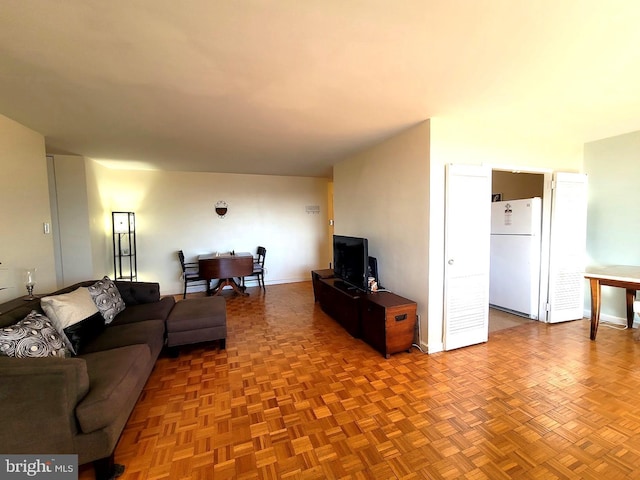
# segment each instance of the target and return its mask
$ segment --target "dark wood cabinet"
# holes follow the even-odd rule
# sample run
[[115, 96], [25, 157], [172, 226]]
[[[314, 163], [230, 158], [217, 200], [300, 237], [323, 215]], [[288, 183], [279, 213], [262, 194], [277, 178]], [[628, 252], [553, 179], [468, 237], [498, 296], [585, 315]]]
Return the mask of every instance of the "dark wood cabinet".
[[315, 270], [311, 272], [314, 297], [315, 302], [319, 302], [319, 298], [320, 280], [323, 279], [334, 278], [334, 273], [333, 269], [325, 269], [323, 270]]
[[393, 353], [410, 350], [414, 340], [414, 334], [417, 317], [417, 303], [390, 292], [378, 292], [368, 293], [352, 288], [347, 287], [341, 280], [333, 277], [333, 270], [317, 270], [312, 272], [312, 279], [315, 300], [319, 303], [322, 310], [338, 322], [355, 338], [360, 338], [382, 353], [387, 359]]
[[347, 287], [341, 280], [334, 278], [319, 279], [318, 288], [318, 301], [323, 311], [340, 323], [354, 338], [361, 338], [360, 321], [361, 310], [360, 305], [362, 296], [367, 294], [354, 288]]
[[362, 303], [361, 327], [363, 339], [387, 358], [393, 353], [404, 351], [409, 351], [413, 343], [417, 316], [417, 303], [389, 292], [377, 292], [368, 294]]

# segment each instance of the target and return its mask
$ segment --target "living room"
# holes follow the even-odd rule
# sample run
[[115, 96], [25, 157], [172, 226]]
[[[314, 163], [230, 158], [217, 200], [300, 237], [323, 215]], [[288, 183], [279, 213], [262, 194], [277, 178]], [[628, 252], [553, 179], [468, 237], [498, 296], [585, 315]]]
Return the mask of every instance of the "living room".
[[[337, 21], [345, 14], [336, 6], [297, 6], [275, 12], [264, 6], [240, 10], [235, 18], [231, 6], [220, 6], [177, 21], [170, 8], [152, 14], [143, 7], [128, 10], [126, 25], [115, 22], [119, 11], [70, 3], [60, 8], [42, 5], [29, 14], [17, 5], [7, 12], [7, 70], [16, 74], [4, 78], [1, 113], [33, 131], [35, 148], [23, 156], [8, 141], [6, 161], [41, 162], [44, 154], [53, 155], [62, 183], [64, 162], [75, 190], [87, 199], [68, 203], [82, 209], [80, 223], [69, 230], [67, 249], [76, 257], [66, 261], [64, 275], [70, 280], [111, 271], [109, 216], [113, 209], [137, 212], [139, 225], [149, 233], [141, 236], [141, 276], [159, 279], [166, 293], [178, 291], [179, 269], [173, 250], [182, 249], [189, 255], [220, 250], [250, 250], [263, 243], [273, 243], [269, 251], [269, 281], [276, 283], [305, 279], [307, 269], [329, 265], [331, 232], [369, 236], [373, 253], [379, 259], [384, 285], [418, 301], [424, 345], [430, 352], [440, 349], [442, 308], [442, 285], [444, 205], [444, 164], [474, 164], [555, 171], [590, 172], [584, 160], [584, 143], [639, 130], [634, 113], [636, 72], [617, 58], [629, 58], [635, 28], [626, 23], [633, 15], [633, 7], [553, 5], [551, 15], [541, 6], [467, 6], [465, 14], [413, 2], [396, 6], [396, 17], [389, 18], [384, 9], [350, 7], [353, 23]], [[19, 223], [0, 259], [6, 269], [37, 265], [41, 292], [56, 286], [49, 237], [40, 233], [49, 216], [46, 199], [35, 196], [33, 189], [43, 193], [43, 166], [32, 167], [21, 183], [31, 185], [28, 200], [10, 194], [18, 184], [7, 176], [2, 191], [8, 225]], [[199, 24], [215, 11], [217, 51], [235, 51], [237, 59], [220, 54], [217, 69], [205, 70], [206, 63], [186, 63], [197, 57], [198, 49], [154, 26], [175, 24], [203, 43], [208, 39]], [[237, 102], [232, 108], [220, 103], [217, 89], [207, 110], [197, 94], [204, 90], [203, 78], [215, 78], [215, 85]], [[137, 31], [140, 52], [155, 52], [140, 59], [118, 56], [117, 41]], [[66, 31], [51, 30], [52, 19], [83, 18]], [[232, 204], [228, 218], [218, 219], [211, 210], [218, 200]], [[193, 84], [176, 84], [171, 72], [193, 71]], [[238, 160], [249, 144], [261, 152], [243, 167]], [[33, 50], [40, 54], [22, 62], [34, 68], [28, 73], [15, 61]], [[247, 26], [243, 51], [236, 48], [236, 32]], [[36, 242], [36, 229], [42, 240], [37, 253], [23, 251], [30, 242]], [[148, 33], [130, 28], [152, 15]], [[200, 180], [210, 186], [206, 195], [188, 186]], [[315, 243], [315, 247], [289, 255], [289, 247]], [[25, 208], [37, 198], [43, 203], [31, 216]], [[152, 150], [164, 167], [154, 166], [144, 149]], [[163, 94], [154, 101], [147, 95], [175, 90], [177, 99]], [[270, 179], [261, 174], [267, 166], [280, 169]], [[299, 221], [313, 231], [297, 238]], [[26, 218], [34, 218], [30, 233], [21, 233]], [[78, 146], [75, 150], [64, 136], [64, 124]], [[179, 139], [178, 131], [185, 137], [181, 146], [169, 145], [167, 139]], [[320, 214], [306, 214], [305, 206], [319, 206]], [[293, 194], [280, 212], [283, 191]], [[401, 251], [426, 252], [409, 260]], [[257, 28], [257, 18], [270, 18], [263, 30]], [[311, 148], [300, 155], [302, 139], [308, 139]], [[99, 143], [94, 150], [79, 147], [90, 140]], [[333, 25], [335, 33], [327, 40], [324, 25]], [[163, 191], [152, 197], [139, 196], [146, 187], [152, 192]], [[103, 26], [87, 35], [85, 24]], [[186, 235], [170, 237], [187, 223]], [[144, 90], [135, 88], [136, 83], [158, 85]], [[271, 162], [264, 161], [266, 148], [274, 152]], [[69, 48], [79, 49], [61, 58], [59, 54]], [[299, 36], [301, 42], [289, 42], [291, 33]], [[78, 135], [79, 126], [92, 128]], [[331, 55], [346, 45], [342, 55]], [[135, 190], [122, 188], [135, 182]], [[39, 77], [48, 81], [23, 81]]]
[[[139, 278], [160, 281], [164, 294], [180, 292], [180, 270], [175, 251], [182, 249], [190, 256], [215, 251], [252, 251], [257, 244], [270, 243], [267, 282], [274, 283], [308, 280], [309, 270], [328, 266], [330, 259], [328, 196], [331, 183], [328, 179], [177, 172], [160, 172], [110, 169], [92, 160], [67, 156], [60, 159], [70, 173], [79, 174], [81, 189], [66, 188], [63, 192], [84, 195], [86, 204], [75, 204], [68, 214], [72, 222], [70, 259], [64, 264], [68, 283], [107, 274], [112, 270], [110, 219], [111, 210], [137, 211], [139, 226]], [[379, 258], [381, 279], [387, 287], [417, 301], [421, 318], [441, 318], [442, 314], [437, 302], [428, 302], [425, 273], [430, 261], [427, 255], [407, 256], [404, 251], [424, 251], [429, 243], [439, 245], [443, 226], [442, 201], [444, 178], [444, 165], [431, 164], [432, 174], [428, 173], [430, 121], [336, 165], [333, 182], [336, 228], [370, 238], [371, 254]], [[5, 252], [12, 252], [12, 260], [2, 259], [3, 267], [13, 267], [11, 288], [2, 292], [7, 300], [23, 293], [18, 268], [38, 267], [37, 292], [53, 291], [57, 287], [52, 236], [42, 233], [42, 224], [51, 220], [47, 182], [47, 168], [42, 136], [4, 117], [4, 168], [12, 172], [2, 190], [3, 204], [15, 206], [4, 211], [11, 234], [3, 234]], [[633, 133], [585, 145], [588, 154], [584, 169], [595, 187], [590, 189], [588, 255], [594, 262], [637, 264], [635, 249], [630, 248], [636, 230], [623, 215], [619, 191], [625, 191], [625, 200], [634, 197], [635, 188], [617, 188], [634, 180], [626, 173], [633, 160], [633, 146], [638, 134]], [[603, 305], [603, 315], [624, 319], [618, 292], [604, 292], [615, 300]], [[426, 338], [441, 338], [441, 321], [423, 322], [424, 344], [429, 348]], [[218, 218], [213, 209], [217, 200], [226, 200], [230, 206], [228, 218]], [[320, 205], [320, 214], [307, 214], [305, 205]], [[429, 224], [428, 203], [441, 205], [431, 215], [434, 225]], [[611, 159], [601, 145], [622, 153]], [[607, 231], [607, 244], [602, 244], [601, 231]], [[431, 275], [429, 287], [435, 290], [437, 283]], [[387, 188], [391, 184], [404, 186], [398, 191]], [[565, 169], [579, 170], [575, 161]], [[301, 248], [310, 243], [318, 245], [313, 249]], [[392, 164], [385, 160], [391, 154], [395, 158]], [[387, 223], [393, 211], [393, 228]], [[372, 188], [379, 195], [368, 195]], [[304, 231], [293, 227], [304, 224]]]
[[[310, 281], [309, 271], [331, 263], [331, 232], [367, 236], [384, 286], [418, 303], [421, 349], [432, 354], [442, 350], [444, 281], [445, 164], [463, 164], [527, 170], [582, 172], [590, 178], [586, 262], [640, 265], [640, 222], [631, 209], [638, 201], [637, 153], [640, 142], [637, 88], [640, 72], [632, 60], [637, 57], [637, 7], [627, 3], [583, 6], [583, 2], [531, 5], [467, 5], [464, 13], [432, 4], [425, 12], [422, 2], [403, 2], [390, 16], [386, 5], [293, 7], [279, 14], [254, 5], [236, 19], [225, 10], [218, 15], [220, 37], [228, 36], [225, 53], [214, 68], [201, 58], [185, 33], [172, 30], [171, 11], [132, 10], [131, 17], [115, 10], [72, 2], [58, 7], [39, 5], [28, 13], [15, 4], [3, 24], [7, 37], [6, 74], [0, 78], [0, 221], [0, 301], [26, 294], [20, 274], [27, 267], [37, 267], [36, 293], [49, 292], [72, 282], [112, 274], [111, 211], [135, 211], [138, 224], [139, 279], [159, 282], [164, 295], [182, 291], [177, 251], [182, 248], [189, 258], [216, 251], [253, 251], [258, 244], [267, 246], [267, 286]], [[604, 289], [602, 319], [624, 323], [624, 292]], [[115, 63], [130, 38], [140, 41], [132, 50], [153, 51], [124, 65]], [[64, 226], [65, 244], [58, 248], [43, 224], [55, 225], [54, 213]], [[80, 37], [90, 47], [81, 55], [63, 52]], [[152, 165], [144, 145], [172, 164], [170, 168]], [[131, 89], [160, 93], [153, 100], [132, 96]], [[222, 219], [213, 210], [219, 200], [228, 204], [229, 213]], [[183, 123], [190, 134], [177, 145], [173, 141]], [[141, 25], [148, 25], [147, 37], [128, 37]], [[246, 65], [262, 67], [254, 85]], [[237, 102], [222, 110], [220, 91]], [[190, 59], [194, 74], [186, 79], [183, 58]], [[167, 83], [153, 84], [153, 78], [162, 78], [179, 92], [172, 98]], [[203, 101], [207, 81], [216, 102]], [[96, 118], [106, 119], [85, 131], [79, 127]], [[590, 315], [589, 294], [585, 282], [585, 316]], [[209, 169], [202, 169], [195, 157], [208, 157]], [[106, 25], [84, 32], [81, 25], [99, 25], [104, 17]], [[241, 42], [236, 33], [245, 28], [252, 34]], [[223, 112], [212, 121], [203, 111]], [[317, 152], [322, 151], [322, 168], [316, 167]], [[252, 157], [242, 155], [251, 145], [256, 148]], [[211, 30], [206, 22], [194, 30]], [[75, 101], [75, 90], [87, 95]], [[343, 30], [345, 18], [355, 21]], [[83, 21], [66, 22], [77, 14]], [[264, 173], [277, 165], [278, 173]], [[53, 193], [59, 208], [52, 208]]]

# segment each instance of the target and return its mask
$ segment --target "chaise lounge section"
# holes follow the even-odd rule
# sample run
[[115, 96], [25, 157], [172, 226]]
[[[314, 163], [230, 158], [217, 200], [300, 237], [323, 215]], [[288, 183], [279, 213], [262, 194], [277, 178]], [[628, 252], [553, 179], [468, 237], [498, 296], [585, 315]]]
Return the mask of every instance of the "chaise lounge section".
[[219, 296], [210, 296], [179, 301], [172, 310], [167, 319], [167, 345], [175, 356], [178, 352], [178, 346], [218, 340], [220, 344], [220, 348], [224, 349], [227, 335], [226, 316], [226, 303], [224, 298]]

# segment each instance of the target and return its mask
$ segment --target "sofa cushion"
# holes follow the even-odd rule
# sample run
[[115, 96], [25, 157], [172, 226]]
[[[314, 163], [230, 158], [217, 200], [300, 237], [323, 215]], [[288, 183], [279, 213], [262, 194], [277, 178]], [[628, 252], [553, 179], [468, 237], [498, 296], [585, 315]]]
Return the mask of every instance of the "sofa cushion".
[[155, 302], [133, 305], [131, 306], [127, 305], [126, 309], [117, 315], [111, 325], [120, 325], [145, 320], [158, 319], [165, 320], [175, 305], [175, 301], [173, 297], [165, 297], [160, 300]]
[[103, 279], [96, 282], [92, 285], [88, 287], [89, 292], [98, 309], [104, 318], [106, 324], [112, 322], [116, 315], [125, 309], [125, 304], [114, 282], [109, 279], [106, 275]]
[[34, 311], [15, 324], [0, 329], [0, 353], [7, 356], [20, 358], [35, 357], [66, 357], [68, 353], [64, 340], [51, 321], [45, 316]]
[[157, 357], [163, 345], [164, 339], [165, 324], [163, 320], [148, 320], [139, 322], [122, 325], [109, 325], [104, 330], [97, 338], [85, 345], [81, 352], [81, 354], [108, 350], [136, 344], [147, 344], [150, 348], [153, 356]]
[[92, 339], [100, 333], [100, 326], [95, 323], [97, 319], [104, 327], [104, 321], [87, 287], [80, 287], [70, 292], [43, 297], [41, 301], [41, 308], [63, 336], [68, 348], [73, 354], [77, 354], [82, 344]]
[[118, 289], [127, 307], [139, 304], [156, 302], [160, 300], [160, 287], [158, 283], [150, 282], [115, 281], [114, 283]]
[[86, 287], [80, 287], [69, 293], [43, 297], [40, 302], [42, 310], [60, 331], [85, 319], [98, 312], [98, 309]]
[[207, 327], [220, 326], [226, 326], [226, 302], [223, 296], [211, 296], [183, 300], [179, 301], [171, 313], [170, 317], [167, 321], [167, 328], [168, 332], [194, 331]]
[[90, 383], [90, 389], [86, 396], [79, 403], [76, 408], [76, 415], [82, 432], [89, 433], [109, 425], [114, 419], [120, 415], [133, 396], [137, 397], [140, 392], [140, 382], [146, 380], [150, 358], [150, 351], [147, 345], [132, 345], [113, 350], [87, 354], [82, 357], [86, 362]]

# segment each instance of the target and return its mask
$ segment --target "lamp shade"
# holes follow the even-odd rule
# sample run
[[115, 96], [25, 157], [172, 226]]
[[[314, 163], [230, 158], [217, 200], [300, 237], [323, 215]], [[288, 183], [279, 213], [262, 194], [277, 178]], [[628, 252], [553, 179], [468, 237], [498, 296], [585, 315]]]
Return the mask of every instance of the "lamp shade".
[[112, 212], [113, 222], [113, 233], [127, 233], [135, 231], [135, 216], [133, 212]]

